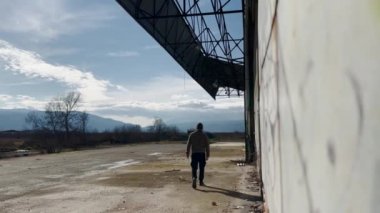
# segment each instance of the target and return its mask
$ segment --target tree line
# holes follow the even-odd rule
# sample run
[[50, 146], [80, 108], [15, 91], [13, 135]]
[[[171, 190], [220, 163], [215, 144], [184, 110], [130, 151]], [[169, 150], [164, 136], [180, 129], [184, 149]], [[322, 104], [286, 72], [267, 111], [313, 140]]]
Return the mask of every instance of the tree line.
[[140, 125], [124, 125], [116, 127], [112, 130], [101, 132], [90, 132], [86, 130], [89, 122], [89, 114], [85, 111], [79, 111], [81, 100], [81, 94], [77, 92], [71, 92], [65, 95], [56, 97], [46, 104], [45, 109], [43, 114], [33, 111], [28, 114], [25, 119], [26, 123], [32, 127], [32, 136], [27, 142], [28, 146], [51, 153], [58, 152], [65, 148], [78, 148], [86, 146], [93, 146], [106, 143], [119, 144], [138, 142], [158, 141], [163, 140], [185, 140], [187, 136], [185, 133], [181, 133], [177, 127], [168, 125], [160, 118], [156, 118], [151, 126], [149, 126], [144, 132]]
[[38, 142], [39, 148], [46, 149], [47, 152], [56, 152], [65, 147], [75, 147], [86, 140], [86, 132], [88, 121], [88, 114], [84, 111], [78, 111], [79, 104], [81, 100], [81, 94], [77, 92], [71, 92], [63, 96], [56, 97], [46, 104], [43, 115], [33, 111], [28, 114], [25, 119], [26, 123], [32, 126], [32, 128], [35, 133], [33, 139]]

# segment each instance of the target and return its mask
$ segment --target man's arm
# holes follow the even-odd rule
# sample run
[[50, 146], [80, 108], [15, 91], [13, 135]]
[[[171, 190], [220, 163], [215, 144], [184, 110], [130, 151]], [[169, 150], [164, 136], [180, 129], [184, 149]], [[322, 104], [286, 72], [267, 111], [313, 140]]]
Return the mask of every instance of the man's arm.
[[190, 135], [187, 142], [186, 155], [187, 158], [189, 158], [189, 154], [192, 142], [191, 137], [191, 135]]
[[207, 161], [210, 155], [210, 146], [209, 141], [207, 135], [205, 135], [206, 143], [206, 159]]

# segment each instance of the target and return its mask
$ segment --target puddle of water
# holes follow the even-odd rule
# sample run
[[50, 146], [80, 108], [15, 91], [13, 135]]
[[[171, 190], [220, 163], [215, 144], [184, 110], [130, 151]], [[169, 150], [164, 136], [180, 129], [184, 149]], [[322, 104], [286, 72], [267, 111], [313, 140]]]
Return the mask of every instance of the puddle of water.
[[160, 155], [163, 154], [159, 152], [156, 152], [148, 154], [150, 156]]
[[89, 169], [91, 170], [87, 172], [83, 175], [77, 177], [79, 178], [83, 178], [95, 175], [101, 174], [109, 170], [118, 168], [131, 165], [140, 163], [140, 161], [136, 161], [133, 159], [129, 159], [127, 160], [119, 161], [111, 163], [103, 164], [95, 166]]
[[163, 153], [159, 152], [156, 152], [148, 154], [150, 156], [162, 155], [166, 155], [171, 153]]
[[106, 169], [108, 170], [117, 168], [125, 166], [132, 165], [137, 163], [141, 163], [138, 161], [133, 160], [135, 159], [129, 159], [127, 160], [119, 161], [111, 163], [97, 165], [92, 168], [91, 170]]
[[102, 180], [106, 180], [111, 178], [109, 177], [100, 177], [95, 180], [100, 180], [98, 181]]
[[55, 179], [62, 178], [68, 176], [65, 174], [61, 174], [63, 175], [48, 175], [43, 177], [50, 179]]

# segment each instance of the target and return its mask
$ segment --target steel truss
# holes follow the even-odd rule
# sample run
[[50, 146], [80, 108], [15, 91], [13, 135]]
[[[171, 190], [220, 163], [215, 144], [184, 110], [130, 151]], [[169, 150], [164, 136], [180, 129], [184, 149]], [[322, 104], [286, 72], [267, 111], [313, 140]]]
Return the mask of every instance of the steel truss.
[[[149, 26], [150, 30], [143, 26], [171, 54], [185, 69], [185, 70], [213, 96], [240, 96], [244, 88], [244, 43], [243, 32], [238, 36], [233, 36], [229, 33], [225, 16], [231, 14], [240, 14], [243, 22], [243, 1], [239, 1], [239, 5], [236, 9], [236, 0], [211, 0], [207, 1], [203, 0], [149, 0], [149, 8], [147, 5], [147, 0], [117, 0], [138, 22]], [[215, 67], [217, 61], [221, 61], [220, 66], [225, 67], [219, 71], [208, 71], [204, 68], [200, 69], [200, 64], [206, 64], [207, 69]], [[179, 21], [172, 21], [181, 18], [187, 26], [182, 28]], [[133, 5], [134, 11], [128, 10], [129, 4]], [[197, 56], [196, 51], [200, 51], [203, 57]], [[191, 32], [191, 38], [187, 37], [186, 32]], [[188, 61], [185, 57], [192, 58]], [[159, 28], [162, 30], [156, 30], [153, 28]], [[212, 87], [216, 88], [215, 93]], [[206, 2], [210, 4], [205, 6]]]
[[244, 91], [236, 90], [238, 89], [228, 88], [220, 88], [217, 93], [216, 96], [223, 97], [237, 97], [244, 96]]

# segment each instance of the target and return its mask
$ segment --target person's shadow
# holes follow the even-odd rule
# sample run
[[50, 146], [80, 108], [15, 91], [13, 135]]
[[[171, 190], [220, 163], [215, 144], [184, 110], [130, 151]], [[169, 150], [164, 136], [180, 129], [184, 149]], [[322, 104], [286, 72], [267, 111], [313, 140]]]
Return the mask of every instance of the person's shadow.
[[206, 185], [202, 187], [208, 189], [201, 189], [197, 188], [196, 190], [207, 193], [217, 193], [224, 194], [224, 195], [240, 199], [244, 200], [253, 201], [262, 201], [262, 198], [259, 196], [251, 195], [239, 192], [221, 188]]

